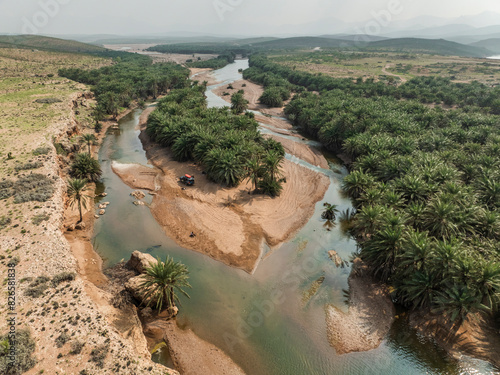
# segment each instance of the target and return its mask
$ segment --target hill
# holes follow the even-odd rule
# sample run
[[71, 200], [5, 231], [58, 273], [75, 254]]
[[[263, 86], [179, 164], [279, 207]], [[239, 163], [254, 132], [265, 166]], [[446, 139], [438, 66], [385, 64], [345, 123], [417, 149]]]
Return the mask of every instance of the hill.
[[83, 43], [71, 40], [67, 40], [56, 38], [34, 35], [23, 35], [13, 36], [7, 35], [9, 36], [0, 36], [0, 48], [38, 49], [39, 50], [62, 52], [77, 53], [93, 53], [106, 51], [106, 49], [102, 47]]
[[381, 49], [395, 51], [406, 51], [427, 53], [443, 55], [447, 55], [469, 57], [484, 57], [491, 56], [492, 52], [485, 48], [470, 45], [466, 45], [441, 39], [430, 39], [408, 38], [398, 38], [373, 42], [370, 42], [367, 48], [371, 50], [376, 49]]
[[473, 43], [469, 44], [472, 46], [481, 48], [485, 48], [495, 53], [496, 53], [500, 54], [500, 38], [491, 38], [489, 39], [488, 39]]

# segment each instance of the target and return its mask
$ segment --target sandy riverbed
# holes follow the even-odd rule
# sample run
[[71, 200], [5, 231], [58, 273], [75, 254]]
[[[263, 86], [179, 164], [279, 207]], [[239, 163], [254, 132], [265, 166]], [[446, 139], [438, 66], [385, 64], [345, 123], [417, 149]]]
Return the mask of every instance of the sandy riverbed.
[[[249, 194], [251, 187], [249, 183], [244, 183], [235, 188], [223, 188], [207, 180], [199, 166], [192, 163], [178, 163], [171, 158], [168, 150], [152, 142], [145, 132], [146, 122], [151, 109], [147, 109], [140, 118], [141, 138], [149, 160], [157, 169], [157, 175], [151, 175], [151, 169], [136, 165], [127, 165], [113, 164], [113, 169], [130, 187], [154, 191], [155, 195], [150, 208], [155, 218], [169, 236], [181, 245], [208, 255], [228, 265], [252, 272], [259, 261], [264, 243], [270, 246], [277, 246], [291, 238], [309, 219], [314, 211], [314, 204], [322, 199], [329, 185], [329, 178], [285, 159], [281, 168], [286, 181], [281, 196], [276, 198]], [[316, 165], [327, 167], [327, 162], [321, 154], [305, 145], [292, 145], [293, 142], [284, 140], [287, 151]], [[179, 184], [178, 177], [186, 173], [194, 175], [196, 179], [196, 186], [183, 189], [184, 185]], [[196, 237], [190, 237], [191, 232], [195, 233]]]

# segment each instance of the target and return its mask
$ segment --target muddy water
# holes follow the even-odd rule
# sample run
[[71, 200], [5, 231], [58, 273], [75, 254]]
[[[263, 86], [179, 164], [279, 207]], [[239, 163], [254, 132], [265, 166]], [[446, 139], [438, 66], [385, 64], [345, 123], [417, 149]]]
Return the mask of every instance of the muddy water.
[[[387, 338], [378, 349], [363, 353], [354, 353], [338, 356], [328, 343], [325, 328], [324, 304], [332, 304], [347, 310], [344, 297], [350, 268], [336, 268], [326, 253], [334, 248], [345, 261], [356, 249], [356, 243], [342, 233], [338, 225], [327, 230], [320, 216], [324, 202], [338, 204], [340, 211], [351, 207], [350, 201], [340, 193], [341, 181], [347, 172], [341, 165], [333, 165], [331, 170], [320, 169], [288, 154], [287, 159], [329, 176], [331, 184], [323, 200], [316, 205], [315, 213], [305, 227], [290, 241], [277, 249], [267, 250], [254, 275], [230, 268], [207, 257], [180, 247], [167, 237], [153, 218], [147, 207], [137, 207], [132, 204], [131, 190], [111, 170], [111, 162], [148, 164], [136, 129], [141, 111], [135, 111], [120, 122], [120, 131], [107, 135], [99, 155], [104, 174], [104, 183], [110, 204], [106, 214], [96, 222], [94, 244], [108, 266], [128, 257], [135, 249], [163, 257], [168, 254], [187, 265], [190, 271], [191, 299], [183, 298], [178, 323], [181, 327], [189, 327], [199, 336], [218, 346], [231, 356], [249, 375], [334, 374], [490, 374], [495, 372], [487, 363], [465, 357], [458, 361], [450, 358], [432, 343], [426, 341], [408, 328], [403, 317], [397, 320]], [[241, 78], [238, 69], [248, 67], [247, 60], [241, 60], [215, 72], [216, 79], [226, 84]], [[217, 85], [208, 88], [207, 95], [210, 106], [219, 106], [228, 104], [211, 92]], [[323, 275], [325, 280], [316, 294], [309, 299], [305, 297], [312, 284]]]

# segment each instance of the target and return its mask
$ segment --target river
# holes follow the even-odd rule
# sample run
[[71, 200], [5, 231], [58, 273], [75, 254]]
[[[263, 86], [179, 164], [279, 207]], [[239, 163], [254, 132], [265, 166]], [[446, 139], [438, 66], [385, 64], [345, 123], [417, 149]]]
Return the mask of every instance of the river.
[[[340, 193], [341, 182], [347, 171], [332, 160], [332, 168], [326, 171], [288, 154], [287, 159], [329, 176], [331, 184], [323, 200], [317, 203], [314, 215], [293, 239], [272, 252], [266, 249], [264, 256], [253, 275], [228, 267], [201, 254], [182, 248], [164, 234], [147, 207], [137, 207], [132, 204], [131, 190], [111, 171], [111, 162], [147, 164], [147, 160], [136, 130], [141, 110], [136, 110], [121, 120], [119, 130], [111, 130], [103, 142], [99, 155], [103, 171], [103, 181], [110, 205], [104, 216], [96, 222], [93, 242], [96, 250], [103, 258], [106, 266], [111, 266], [123, 259], [128, 259], [135, 249], [163, 257], [168, 254], [187, 265], [190, 271], [191, 299], [182, 297], [178, 325], [191, 328], [197, 335], [221, 348], [250, 375], [281, 375], [302, 374], [315, 375], [338, 374], [356, 375], [363, 374], [496, 374], [494, 368], [485, 362], [464, 356], [459, 360], [453, 359], [431, 342], [421, 337], [406, 325], [405, 314], [400, 314], [383, 343], [376, 350], [337, 356], [327, 341], [324, 304], [333, 304], [347, 311], [345, 292], [350, 268], [336, 268], [326, 252], [333, 249], [346, 261], [356, 249], [356, 242], [341, 232], [339, 225], [327, 231], [320, 217], [324, 202], [336, 204], [343, 210], [351, 207], [351, 202]], [[248, 67], [248, 60], [239, 60], [214, 73], [216, 80], [226, 84], [242, 78], [238, 70]], [[322, 276], [326, 277], [317, 294], [304, 304], [303, 297], [313, 282]], [[219, 85], [207, 87], [208, 106], [223, 106], [228, 104], [210, 91]], [[313, 143], [293, 137], [295, 141]]]

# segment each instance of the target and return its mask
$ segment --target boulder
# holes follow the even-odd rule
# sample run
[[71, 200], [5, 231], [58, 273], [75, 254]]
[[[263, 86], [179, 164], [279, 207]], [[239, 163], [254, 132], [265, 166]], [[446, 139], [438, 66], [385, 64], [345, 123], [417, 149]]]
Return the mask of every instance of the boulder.
[[144, 280], [140, 275], [131, 278], [125, 283], [125, 287], [128, 292], [137, 300], [141, 302], [143, 301], [143, 297], [144, 293], [142, 288], [140, 286]]
[[134, 201], [133, 204], [137, 206], [143, 206], [146, 204], [142, 201]]
[[140, 200], [144, 198], [146, 196], [145, 193], [139, 190], [137, 190], [131, 193], [129, 194], [134, 197], [138, 200]]
[[104, 210], [106, 209], [102, 209], [99, 211], [99, 215], [104, 215], [106, 211]]
[[343, 267], [344, 266], [344, 262], [343, 261], [337, 253], [336, 251], [332, 250], [331, 249], [328, 253], [329, 256], [332, 261], [334, 261], [337, 268], [339, 267]]
[[74, 231], [75, 229], [75, 224], [71, 224], [67, 227], [67, 231]]
[[86, 228], [86, 226], [84, 222], [81, 222], [77, 224], [76, 223], [75, 228], [77, 230], [82, 230]]
[[98, 215], [93, 216], [96, 218], [94, 219], [98, 219], [101, 217]]
[[139, 251], [134, 251], [131, 256], [130, 260], [125, 264], [127, 268], [135, 270], [140, 273], [144, 273], [146, 268], [150, 266], [151, 263], [155, 263], [158, 261], [152, 255], [143, 253]]
[[101, 197], [106, 197], [108, 194], [104, 192], [104, 193], [101, 194]]

